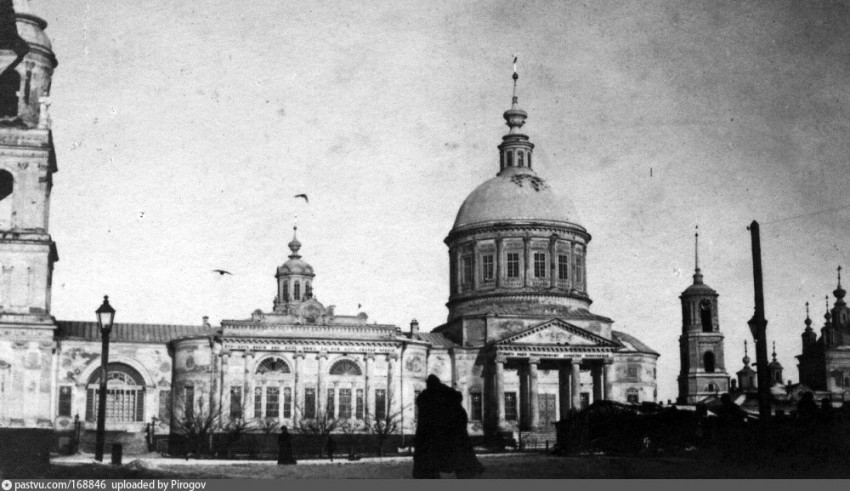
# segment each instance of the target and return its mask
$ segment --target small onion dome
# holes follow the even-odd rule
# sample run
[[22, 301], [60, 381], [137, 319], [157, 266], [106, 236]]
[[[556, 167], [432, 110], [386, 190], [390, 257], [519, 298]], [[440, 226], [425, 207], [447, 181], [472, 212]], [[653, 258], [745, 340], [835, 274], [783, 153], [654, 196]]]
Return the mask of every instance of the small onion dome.
[[44, 30], [47, 26], [47, 22], [33, 13], [29, 5], [29, 0], [14, 0], [13, 5], [15, 13], [17, 28], [19, 36], [27, 42], [34, 49], [41, 52], [46, 56], [55, 62], [52, 51], [52, 45]]
[[296, 274], [312, 276], [314, 273], [313, 267], [305, 261], [301, 259], [301, 257], [298, 253], [302, 244], [297, 239], [296, 233], [298, 227], [294, 227], [295, 230], [292, 241], [289, 242], [288, 246], [291, 252], [289, 256], [289, 260], [278, 268], [278, 274]]

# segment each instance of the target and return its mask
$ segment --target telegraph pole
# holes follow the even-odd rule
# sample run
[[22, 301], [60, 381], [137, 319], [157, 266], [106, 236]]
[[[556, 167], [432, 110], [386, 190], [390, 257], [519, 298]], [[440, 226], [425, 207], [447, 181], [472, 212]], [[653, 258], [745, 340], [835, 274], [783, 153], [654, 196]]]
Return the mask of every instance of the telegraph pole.
[[751, 233], [755, 298], [755, 311], [753, 316], [748, 322], [750, 328], [756, 344], [756, 353], [759, 411], [760, 424], [762, 428], [766, 427], [771, 414], [771, 405], [770, 398], [766, 330], [767, 322], [764, 311], [763, 277], [762, 271], [759, 224], [755, 219], [748, 228]]

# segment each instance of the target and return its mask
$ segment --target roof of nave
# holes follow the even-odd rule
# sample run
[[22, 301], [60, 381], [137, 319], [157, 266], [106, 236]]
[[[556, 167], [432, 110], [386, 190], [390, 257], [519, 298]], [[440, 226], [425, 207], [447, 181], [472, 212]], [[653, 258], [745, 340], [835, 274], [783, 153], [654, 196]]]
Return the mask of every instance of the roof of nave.
[[636, 338], [626, 333], [619, 331], [612, 331], [612, 335], [619, 343], [632, 350], [638, 352], [659, 356], [661, 355]]
[[[219, 334], [220, 329], [209, 325], [180, 325], [158, 324], [115, 323], [110, 336], [110, 342], [147, 343], [165, 344], [176, 338], [194, 336], [206, 336]], [[57, 338], [62, 339], [92, 341], [101, 341], [101, 336], [98, 323], [91, 321], [57, 321]]]

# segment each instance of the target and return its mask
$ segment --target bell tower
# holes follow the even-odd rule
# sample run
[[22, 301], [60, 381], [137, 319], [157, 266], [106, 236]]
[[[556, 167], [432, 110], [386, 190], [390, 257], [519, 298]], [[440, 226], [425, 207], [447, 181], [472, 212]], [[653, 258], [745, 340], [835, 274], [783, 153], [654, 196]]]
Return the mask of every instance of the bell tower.
[[0, 367], [7, 366], [6, 383], [0, 385], [0, 400], [0, 420], [12, 427], [51, 427], [55, 400], [51, 364], [56, 323], [50, 313], [52, 272], [58, 257], [55, 245], [48, 231], [49, 206], [53, 175], [57, 169], [48, 111], [52, 75], [57, 63], [49, 40], [44, 33], [47, 23], [31, 11], [27, 0], [0, 0]]
[[681, 367], [678, 379], [679, 389], [678, 404], [694, 404], [712, 395], [729, 392], [729, 377], [725, 369], [723, 346], [724, 335], [719, 331], [718, 302], [718, 293], [704, 283], [698, 260], [698, 231], [695, 235], [695, 272], [692, 283], [680, 296], [682, 308], [682, 334], [680, 338], [680, 361]]

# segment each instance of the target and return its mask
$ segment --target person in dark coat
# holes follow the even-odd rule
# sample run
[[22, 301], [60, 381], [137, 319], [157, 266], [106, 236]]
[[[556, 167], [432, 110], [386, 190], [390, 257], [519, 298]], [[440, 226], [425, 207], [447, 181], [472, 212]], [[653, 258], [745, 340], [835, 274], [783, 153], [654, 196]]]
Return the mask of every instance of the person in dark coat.
[[336, 451], [336, 444], [333, 438], [329, 435], [325, 447], [329, 458], [332, 463], [333, 461], [333, 456]]
[[426, 382], [426, 389], [417, 397], [418, 416], [416, 434], [414, 440], [414, 459], [413, 478], [440, 478], [440, 472], [454, 472], [460, 477], [472, 477], [483, 472], [483, 468], [474, 453], [467, 431], [468, 417], [461, 403], [463, 395], [442, 383], [435, 375], [430, 375]]
[[278, 465], [292, 465], [297, 463], [293, 455], [290, 435], [286, 426], [282, 426], [278, 439], [279, 452], [278, 455]]

